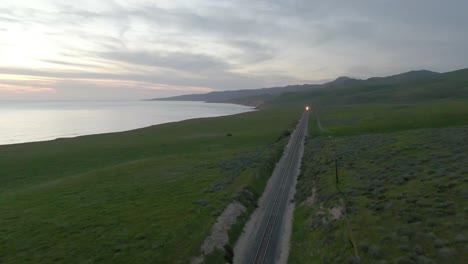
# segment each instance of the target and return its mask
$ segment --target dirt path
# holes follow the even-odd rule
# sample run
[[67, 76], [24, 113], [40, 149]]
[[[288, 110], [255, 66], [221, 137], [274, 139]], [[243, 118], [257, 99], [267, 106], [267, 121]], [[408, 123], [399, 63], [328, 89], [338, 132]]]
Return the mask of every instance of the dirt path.
[[236, 221], [237, 217], [246, 211], [246, 208], [242, 204], [238, 202], [234, 202], [229, 205], [218, 218], [216, 223], [212, 227], [211, 233], [205, 240], [201, 247], [201, 255], [198, 256], [191, 259], [190, 264], [198, 264], [203, 263], [205, 255], [210, 254], [216, 248], [223, 249], [223, 246], [227, 244], [229, 240], [228, 232], [231, 227]]

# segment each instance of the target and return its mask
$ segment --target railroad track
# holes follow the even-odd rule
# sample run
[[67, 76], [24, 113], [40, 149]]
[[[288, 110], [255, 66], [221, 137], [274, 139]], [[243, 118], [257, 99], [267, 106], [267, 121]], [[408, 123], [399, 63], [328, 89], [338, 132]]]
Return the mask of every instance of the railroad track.
[[305, 135], [309, 111], [304, 113], [291, 137], [291, 141], [286, 153], [285, 154], [285, 163], [280, 169], [280, 181], [274, 189], [274, 194], [275, 192], [273, 203], [270, 204], [266, 211], [266, 224], [262, 225], [258, 231], [261, 235], [251, 262], [252, 264], [271, 263], [275, 263], [276, 252], [280, 241], [282, 224], [283, 224], [283, 215], [288, 203], [288, 198], [290, 193], [291, 185], [294, 181], [296, 169], [300, 163], [299, 156], [299, 148], [303, 141]]

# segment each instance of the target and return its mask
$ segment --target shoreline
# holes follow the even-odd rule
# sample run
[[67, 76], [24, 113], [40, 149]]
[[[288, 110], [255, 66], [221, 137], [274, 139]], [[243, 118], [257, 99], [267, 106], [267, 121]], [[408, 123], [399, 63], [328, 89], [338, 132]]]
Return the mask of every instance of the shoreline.
[[140, 101], [149, 101], [168, 102], [200, 102], [210, 104], [215, 104], [213, 103], [220, 104], [225, 104], [238, 105], [242, 106], [251, 107], [257, 110], [261, 110], [262, 109], [261, 106], [263, 104], [253, 104], [243, 103], [224, 101], [205, 101], [201, 100], [199, 101], [179, 100], [168, 100], [163, 98], [161, 99], [144, 99]]
[[[246, 107], [250, 107], [246, 111], [232, 114], [223, 114], [214, 116], [196, 117], [183, 118], [183, 119], [151, 124], [144, 126], [121, 130], [98, 132], [99, 133], [82, 134], [78, 133], [74, 135], [73, 134], [65, 135], [53, 136], [41, 139], [30, 141], [17, 141], [5, 143], [0, 143], [0, 147], [17, 145], [24, 144], [39, 143], [56, 141], [70, 139], [74, 139], [89, 136], [106, 135], [129, 132], [138, 130], [151, 128], [156, 126], [168, 124], [182, 122], [190, 120], [202, 119], [222, 117], [227, 116], [232, 116], [252, 112], [260, 110], [251, 106], [231, 103], [203, 102], [205, 101], [169, 101], [172, 102], [196, 102], [210, 104], [214, 103], [216, 104], [237, 105]], [[51, 102], [53, 101], [20, 101], [27, 103], [36, 103]], [[58, 100], [52, 102], [70, 102], [66, 101]], [[92, 101], [95, 102], [110, 102], [108, 101]], [[130, 102], [138, 102], [143, 100], [135, 101], [131, 100]], [[130, 101], [117, 101], [120, 102], [128, 102]], [[78, 102], [83, 100], [75, 101], [73, 102]], [[152, 100], [144, 100], [147, 101], [154, 101]], [[111, 102], [117, 102], [116, 100]]]

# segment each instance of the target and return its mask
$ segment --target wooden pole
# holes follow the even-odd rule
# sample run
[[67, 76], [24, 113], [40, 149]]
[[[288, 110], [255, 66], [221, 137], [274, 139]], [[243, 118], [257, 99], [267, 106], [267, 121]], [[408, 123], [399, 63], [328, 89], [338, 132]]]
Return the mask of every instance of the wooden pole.
[[339, 183], [338, 167], [338, 165], [337, 159], [335, 156], [335, 165], [336, 179], [336, 185], [340, 184]]

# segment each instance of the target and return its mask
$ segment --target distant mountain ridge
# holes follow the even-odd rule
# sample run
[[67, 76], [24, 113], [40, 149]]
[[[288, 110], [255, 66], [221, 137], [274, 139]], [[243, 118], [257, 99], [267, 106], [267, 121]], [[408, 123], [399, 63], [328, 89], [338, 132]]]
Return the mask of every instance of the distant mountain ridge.
[[[254, 106], [261, 106], [275, 98], [280, 98], [285, 95], [292, 93], [298, 96], [313, 96], [324, 93], [336, 93], [337, 97], [341, 94], [348, 94], [353, 92], [362, 93], [363, 89], [367, 92], [380, 89], [383, 87], [399, 87], [400, 90], [403, 86], [407, 88], [411, 87], [419, 83], [440, 82], [447, 78], [455, 78], [450, 76], [454, 76], [463, 80], [468, 79], [468, 69], [463, 69], [457, 71], [445, 73], [441, 73], [425, 70], [411, 71], [385, 77], [374, 77], [366, 79], [357, 79], [343, 76], [329, 82], [322, 84], [314, 84], [292, 85], [280, 87], [244, 90], [224, 91], [220, 91], [203, 94], [193, 94], [162, 98], [150, 99], [157, 101], [200, 101], [226, 103], [235, 103]], [[312, 92], [315, 95], [308, 94]]]
[[305, 91], [316, 88], [320, 87], [322, 85], [314, 84], [306, 84], [302, 85], [292, 85], [281, 87], [264, 88], [256, 89], [241, 90], [219, 91], [202, 94], [191, 94], [171, 97], [163, 98], [156, 98], [150, 100], [159, 101], [196, 101], [219, 102], [223, 102], [228, 100], [246, 97], [250, 96], [263, 95], [273, 95], [280, 94], [286, 92], [296, 92]]

